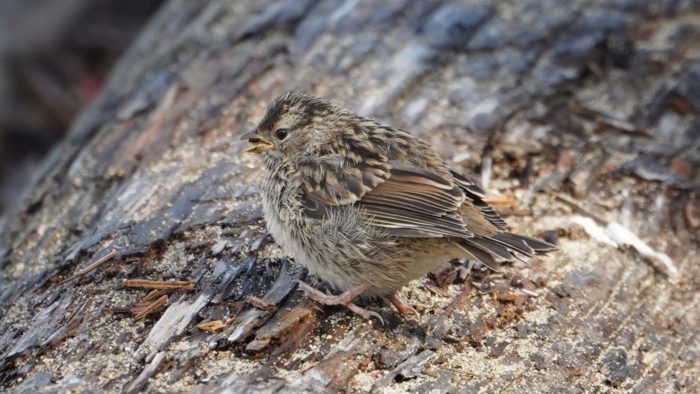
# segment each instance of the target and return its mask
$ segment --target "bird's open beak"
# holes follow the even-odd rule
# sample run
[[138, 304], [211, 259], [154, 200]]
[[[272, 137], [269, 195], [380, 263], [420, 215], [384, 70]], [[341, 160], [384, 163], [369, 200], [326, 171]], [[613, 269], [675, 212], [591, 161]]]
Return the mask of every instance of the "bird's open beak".
[[247, 140], [251, 145], [243, 151], [245, 153], [252, 153], [259, 154], [264, 151], [272, 148], [273, 144], [260, 135], [257, 128], [244, 134], [240, 139]]

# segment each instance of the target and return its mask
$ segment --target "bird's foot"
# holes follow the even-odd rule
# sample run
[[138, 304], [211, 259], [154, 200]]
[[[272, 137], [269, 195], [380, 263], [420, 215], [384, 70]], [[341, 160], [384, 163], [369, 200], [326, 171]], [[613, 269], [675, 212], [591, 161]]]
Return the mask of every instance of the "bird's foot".
[[397, 309], [397, 311], [402, 315], [413, 314], [420, 320], [420, 315], [418, 311], [414, 308], [403, 303], [396, 295], [392, 293], [384, 297]]
[[346, 307], [356, 314], [368, 320], [373, 317], [380, 321], [381, 324], [384, 324], [383, 320], [379, 314], [361, 307], [351, 302], [370, 287], [370, 283], [363, 283], [344, 292], [338, 295], [333, 295], [327, 294], [316, 289], [302, 281], [298, 281], [299, 288], [303, 291], [306, 297], [318, 303], [325, 305], [342, 305]]

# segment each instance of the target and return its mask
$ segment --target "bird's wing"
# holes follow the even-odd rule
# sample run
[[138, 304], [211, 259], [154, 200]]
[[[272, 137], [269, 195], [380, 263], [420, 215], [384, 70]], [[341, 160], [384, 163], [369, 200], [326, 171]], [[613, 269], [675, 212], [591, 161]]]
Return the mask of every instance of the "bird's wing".
[[413, 166], [394, 162], [366, 161], [355, 163], [341, 157], [326, 157], [318, 159], [307, 159], [299, 164], [305, 191], [304, 202], [305, 214], [314, 218], [328, 218], [337, 207], [353, 204], [365, 213], [373, 224], [386, 230], [389, 235], [409, 237], [453, 237], [468, 238], [474, 236], [462, 219], [459, 209], [465, 200], [465, 194], [461, 187], [432, 172]]
[[507, 226], [507, 224], [503, 218], [487, 203], [483, 200], [486, 198], [485, 193], [478, 184], [472, 177], [468, 176], [452, 171], [452, 174], [457, 183], [462, 189], [471, 205], [478, 209], [482, 216], [486, 219], [498, 229], [503, 231]]

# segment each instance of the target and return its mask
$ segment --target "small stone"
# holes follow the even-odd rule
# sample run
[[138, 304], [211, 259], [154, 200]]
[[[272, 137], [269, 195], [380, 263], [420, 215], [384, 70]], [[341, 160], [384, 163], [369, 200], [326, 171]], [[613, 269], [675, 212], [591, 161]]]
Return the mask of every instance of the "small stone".
[[619, 387], [629, 375], [629, 372], [627, 368], [627, 355], [623, 348], [616, 348], [607, 353], [603, 360], [607, 376], [606, 383], [613, 387]]
[[530, 356], [530, 358], [533, 362], [536, 369], [539, 370], [543, 370], [545, 367], [545, 359], [543, 355], [539, 353], [535, 353]]

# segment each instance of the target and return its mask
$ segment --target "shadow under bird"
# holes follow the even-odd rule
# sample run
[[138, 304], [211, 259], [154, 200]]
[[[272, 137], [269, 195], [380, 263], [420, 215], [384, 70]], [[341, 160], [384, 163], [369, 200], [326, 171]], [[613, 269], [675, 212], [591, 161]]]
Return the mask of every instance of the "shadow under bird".
[[296, 92], [282, 94], [274, 99], [256, 128], [243, 136], [251, 145], [244, 151], [261, 155], [266, 171], [262, 186], [262, 203], [267, 229], [284, 251], [314, 274], [343, 293], [336, 295], [326, 294], [300, 281], [300, 286], [309, 298], [326, 305], [343, 305], [365, 318], [378, 315], [352, 303], [358, 297], [385, 297], [403, 314], [413, 310], [396, 298], [395, 293], [409, 282], [424, 275], [445, 261], [452, 259], [476, 259], [495, 271], [499, 262], [511, 260], [518, 253], [527, 256], [555, 250], [555, 246], [546, 242], [506, 231], [506, 222], [484, 200], [484, 193], [474, 180], [451, 169], [428, 144], [407, 132], [349, 112], [323, 99]]

